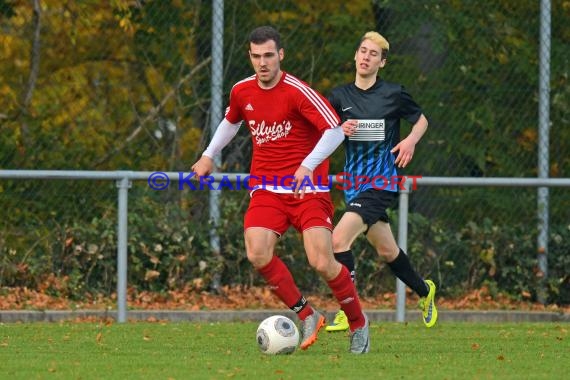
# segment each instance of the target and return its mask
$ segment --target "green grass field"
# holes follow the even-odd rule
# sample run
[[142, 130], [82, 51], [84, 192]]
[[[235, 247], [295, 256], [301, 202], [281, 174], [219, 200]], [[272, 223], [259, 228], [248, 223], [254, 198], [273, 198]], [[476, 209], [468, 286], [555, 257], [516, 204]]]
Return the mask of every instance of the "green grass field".
[[288, 356], [269, 356], [259, 352], [255, 339], [256, 323], [158, 323], [136, 322], [123, 324], [81, 323], [58, 323], [0, 324], [0, 379], [229, 379], [238, 378], [262, 380], [267, 379], [528, 379], [536, 378], [559, 379], [570, 377], [570, 340], [567, 323], [490, 324], [474, 323], [442, 323], [429, 330], [421, 324], [376, 323], [371, 326], [372, 345], [370, 354], [357, 356], [348, 353], [348, 339], [345, 333], [321, 333], [316, 344], [306, 351], [298, 351]]

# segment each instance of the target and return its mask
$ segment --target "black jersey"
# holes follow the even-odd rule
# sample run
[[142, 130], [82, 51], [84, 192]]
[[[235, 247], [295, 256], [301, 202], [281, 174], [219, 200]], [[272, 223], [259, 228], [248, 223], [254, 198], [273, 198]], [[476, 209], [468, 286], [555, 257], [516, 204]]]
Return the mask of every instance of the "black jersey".
[[359, 193], [371, 188], [398, 191], [398, 186], [392, 184], [391, 179], [399, 174], [395, 162], [396, 156], [389, 151], [400, 141], [400, 119], [404, 119], [413, 124], [417, 122], [422, 114], [422, 110], [402, 85], [388, 82], [378, 79], [372, 87], [366, 90], [359, 89], [354, 83], [343, 85], [332, 90], [329, 97], [330, 102], [341, 118], [342, 123], [350, 118], [358, 120], [357, 130], [352, 136], [345, 138], [345, 145], [346, 157], [344, 169], [344, 181], [343, 186], [347, 203]]

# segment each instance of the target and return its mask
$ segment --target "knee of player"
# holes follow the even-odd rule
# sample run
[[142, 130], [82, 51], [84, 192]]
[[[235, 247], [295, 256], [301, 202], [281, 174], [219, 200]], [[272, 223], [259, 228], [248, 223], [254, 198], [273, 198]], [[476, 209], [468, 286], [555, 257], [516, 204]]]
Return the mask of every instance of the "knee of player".
[[323, 256], [319, 256], [315, 257], [309, 256], [309, 265], [317, 272], [322, 275], [326, 273], [330, 270], [331, 260], [327, 259]]
[[247, 250], [247, 256], [248, 260], [252, 265], [255, 269], [260, 269], [266, 266], [270, 262], [272, 258], [272, 254], [264, 251]]
[[379, 256], [386, 261], [389, 262], [393, 261], [397, 256], [399, 252], [399, 250], [398, 249], [394, 249], [382, 246], [376, 246], [376, 251]]
[[332, 238], [332, 242], [333, 252], [337, 253], [338, 252], [343, 252], [349, 250], [351, 247], [351, 240], [346, 237], [341, 235], [342, 234], [333, 233]]

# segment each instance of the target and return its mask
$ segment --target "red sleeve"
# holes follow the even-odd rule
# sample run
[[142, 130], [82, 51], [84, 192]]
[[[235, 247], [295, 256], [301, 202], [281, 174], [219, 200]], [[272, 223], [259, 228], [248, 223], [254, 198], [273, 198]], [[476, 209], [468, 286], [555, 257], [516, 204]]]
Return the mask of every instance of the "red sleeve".
[[334, 128], [340, 124], [340, 119], [334, 109], [326, 98], [302, 81], [290, 75], [288, 75], [285, 81], [289, 84], [298, 89], [298, 93], [297, 100], [300, 110], [306, 119], [308, 120], [322, 132], [327, 129]]
[[225, 117], [230, 123], [235, 124], [241, 122], [243, 118], [240, 111], [239, 101], [239, 97], [236, 93], [236, 87], [234, 86], [231, 91], [230, 96], [229, 105], [226, 110], [226, 114]]

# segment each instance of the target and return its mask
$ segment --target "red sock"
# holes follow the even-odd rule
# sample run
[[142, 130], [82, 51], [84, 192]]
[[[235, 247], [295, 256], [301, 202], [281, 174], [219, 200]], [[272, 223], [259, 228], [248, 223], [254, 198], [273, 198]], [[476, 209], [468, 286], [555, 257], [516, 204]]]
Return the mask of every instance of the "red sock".
[[339, 302], [341, 308], [345, 313], [349, 321], [351, 332], [365, 325], [365, 318], [361, 307], [358, 295], [356, 291], [355, 286], [351, 279], [350, 273], [346, 267], [343, 265], [341, 271], [337, 277], [330, 281], [327, 282], [334, 295]]
[[291, 309], [295, 311], [300, 319], [303, 320], [308, 316], [312, 314], [313, 310], [299, 291], [289, 270], [282, 260], [275, 255], [267, 265], [257, 270], [271, 287], [272, 292]]

